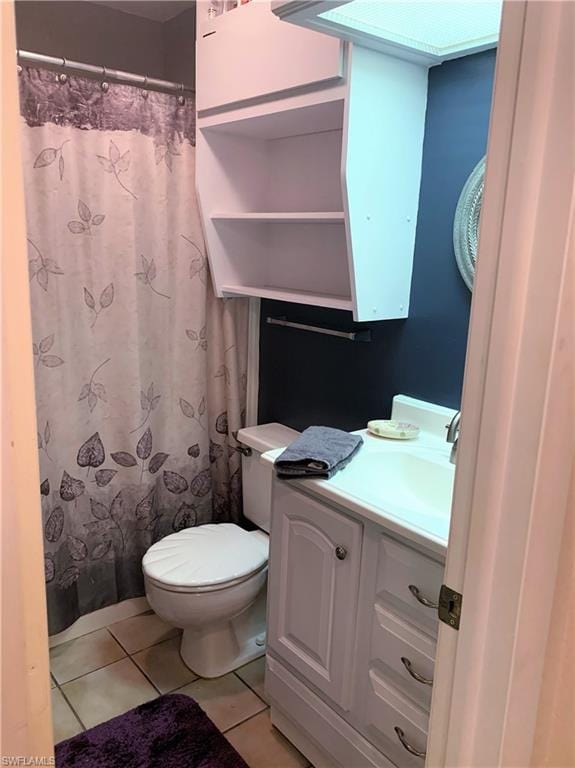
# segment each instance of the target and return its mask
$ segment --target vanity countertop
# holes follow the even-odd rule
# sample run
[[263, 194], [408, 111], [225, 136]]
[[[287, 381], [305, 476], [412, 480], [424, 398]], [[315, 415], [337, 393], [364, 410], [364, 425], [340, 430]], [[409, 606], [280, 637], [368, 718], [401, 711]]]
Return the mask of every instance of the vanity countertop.
[[[420, 436], [409, 440], [394, 440], [373, 436], [363, 429], [355, 432], [363, 437], [364, 443], [358, 453], [347, 466], [328, 480], [306, 479], [291, 479], [287, 482], [302, 491], [321, 497], [359, 517], [379, 525], [445, 558], [449, 532], [453, 486], [455, 468], [449, 460], [451, 446], [445, 441], [445, 424], [455, 412], [439, 406], [429, 406], [436, 410], [428, 420], [414, 418], [410, 419], [421, 426]], [[261, 460], [272, 464], [284, 449], [275, 449], [262, 455]], [[394, 402], [402, 397], [402, 405], [420, 402], [399, 395]]]

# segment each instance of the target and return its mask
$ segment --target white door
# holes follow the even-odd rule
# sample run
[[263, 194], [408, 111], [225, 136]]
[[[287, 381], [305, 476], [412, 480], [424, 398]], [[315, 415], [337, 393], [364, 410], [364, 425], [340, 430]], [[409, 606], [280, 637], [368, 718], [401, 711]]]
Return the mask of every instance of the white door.
[[[462, 407], [462, 424], [445, 580], [446, 584], [463, 594], [460, 631], [440, 623], [426, 766], [535, 766], [532, 756], [548, 630], [552, 620], [553, 595], [575, 449], [573, 277], [575, 258], [575, 79], [575, 4], [516, 0], [504, 3], [487, 158], [485, 189]], [[557, 753], [545, 765], [572, 765], [566, 754], [559, 763]], [[563, 733], [573, 730], [567, 714]]]
[[349, 707], [351, 666], [355, 633], [363, 525], [358, 522], [293, 490], [287, 484], [275, 481], [270, 560], [268, 615], [268, 646], [275, 655], [292, 667], [344, 709]]

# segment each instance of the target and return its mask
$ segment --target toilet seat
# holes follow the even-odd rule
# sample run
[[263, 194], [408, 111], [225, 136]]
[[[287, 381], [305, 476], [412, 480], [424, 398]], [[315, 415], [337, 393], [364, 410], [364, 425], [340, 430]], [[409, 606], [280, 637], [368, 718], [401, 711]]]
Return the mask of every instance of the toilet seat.
[[159, 588], [172, 592], [205, 592], [225, 589], [245, 581], [265, 568], [268, 560], [268, 539], [259, 531], [248, 532], [233, 523], [208, 524], [183, 530], [168, 536], [154, 544], [147, 552], [142, 561], [145, 577]]

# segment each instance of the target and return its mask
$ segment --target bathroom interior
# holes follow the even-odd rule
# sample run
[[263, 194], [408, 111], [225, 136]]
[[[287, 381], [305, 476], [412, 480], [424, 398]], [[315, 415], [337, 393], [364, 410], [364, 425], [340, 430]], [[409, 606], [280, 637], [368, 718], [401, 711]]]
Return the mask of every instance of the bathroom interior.
[[[15, 0], [47, 611], [53, 731], [57, 765], [177, 765], [183, 749], [198, 750], [195, 765], [263, 768], [301, 766], [425, 766], [439, 622], [458, 623], [457, 593], [445, 596], [444, 575], [501, 9], [499, 1], [422, 3], [378, 2], [316, 3], [159, 0]], [[168, 736], [190, 724], [201, 741], [179, 747]], [[130, 745], [126, 732], [139, 732], [138, 744]]]

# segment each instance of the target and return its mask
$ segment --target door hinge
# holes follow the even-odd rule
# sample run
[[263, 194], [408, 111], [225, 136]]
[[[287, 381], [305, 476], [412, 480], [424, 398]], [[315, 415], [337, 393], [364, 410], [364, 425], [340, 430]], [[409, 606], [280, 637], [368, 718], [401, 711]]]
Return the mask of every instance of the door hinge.
[[460, 619], [462, 607], [462, 594], [457, 592], [443, 583], [440, 590], [438, 611], [439, 619], [456, 630], [458, 630], [460, 625]]

